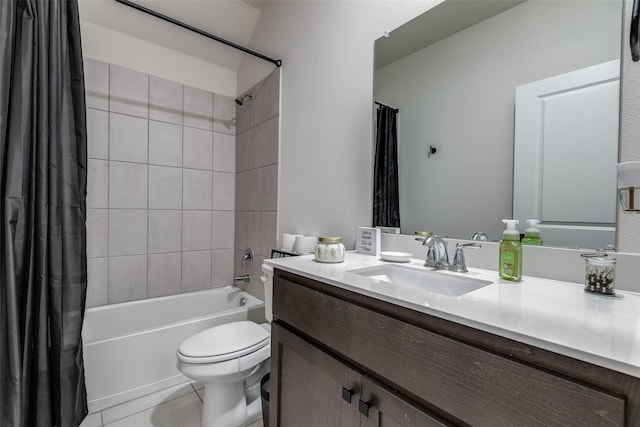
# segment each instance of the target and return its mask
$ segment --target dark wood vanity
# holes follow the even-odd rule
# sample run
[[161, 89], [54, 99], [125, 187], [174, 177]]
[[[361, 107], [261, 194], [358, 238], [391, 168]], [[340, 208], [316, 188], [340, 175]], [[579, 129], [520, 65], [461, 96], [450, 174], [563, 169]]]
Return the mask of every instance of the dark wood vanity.
[[640, 426], [640, 379], [625, 374], [399, 306], [275, 268], [272, 335], [271, 392], [269, 426], [274, 427], [399, 426], [464, 425], [483, 426]]

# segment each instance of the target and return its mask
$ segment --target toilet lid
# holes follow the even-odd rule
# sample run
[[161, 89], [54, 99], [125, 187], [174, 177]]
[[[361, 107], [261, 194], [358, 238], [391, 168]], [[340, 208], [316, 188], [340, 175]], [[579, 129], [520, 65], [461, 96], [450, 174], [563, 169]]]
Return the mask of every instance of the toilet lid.
[[223, 361], [243, 356], [265, 346], [269, 343], [270, 337], [269, 333], [262, 327], [255, 323], [250, 321], [239, 321], [213, 327], [198, 333], [185, 340], [180, 346], [178, 350], [179, 353], [192, 361], [197, 363], [197, 358], [202, 358], [201, 363], [207, 363]]

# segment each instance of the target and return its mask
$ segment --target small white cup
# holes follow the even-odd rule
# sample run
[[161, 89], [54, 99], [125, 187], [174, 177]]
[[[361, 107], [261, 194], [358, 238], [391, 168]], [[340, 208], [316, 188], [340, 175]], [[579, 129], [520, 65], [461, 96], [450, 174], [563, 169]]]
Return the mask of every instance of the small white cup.
[[297, 236], [302, 237], [301, 235], [297, 234], [290, 234], [284, 233], [282, 236], [281, 245], [281, 249], [290, 253], [293, 249], [294, 243]]

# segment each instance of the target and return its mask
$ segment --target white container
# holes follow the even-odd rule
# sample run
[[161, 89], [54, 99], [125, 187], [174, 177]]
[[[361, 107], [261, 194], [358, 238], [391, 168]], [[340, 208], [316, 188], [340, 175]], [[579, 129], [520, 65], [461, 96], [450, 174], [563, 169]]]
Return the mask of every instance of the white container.
[[333, 237], [321, 236], [315, 248], [315, 260], [319, 262], [328, 263], [339, 263], [344, 261], [345, 248], [340, 237]]

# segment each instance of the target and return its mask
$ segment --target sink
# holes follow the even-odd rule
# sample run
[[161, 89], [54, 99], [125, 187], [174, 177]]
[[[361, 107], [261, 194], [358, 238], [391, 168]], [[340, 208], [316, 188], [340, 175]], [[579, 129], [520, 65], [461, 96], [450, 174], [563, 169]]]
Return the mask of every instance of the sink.
[[348, 272], [397, 285], [423, 289], [430, 292], [448, 296], [457, 297], [476, 290], [493, 283], [494, 282], [459, 275], [455, 275], [426, 269], [390, 264], [389, 264], [350, 270]]

